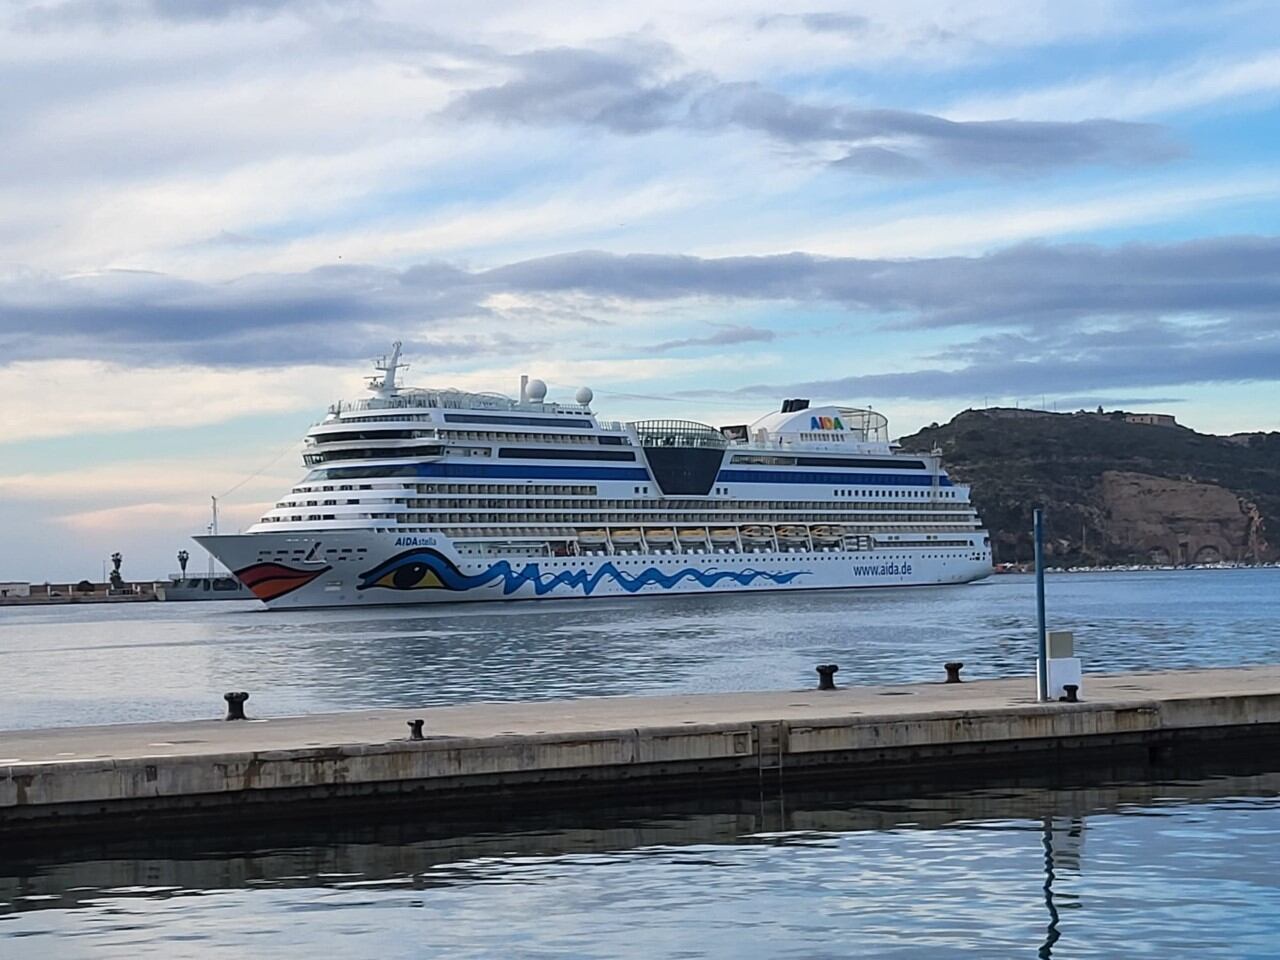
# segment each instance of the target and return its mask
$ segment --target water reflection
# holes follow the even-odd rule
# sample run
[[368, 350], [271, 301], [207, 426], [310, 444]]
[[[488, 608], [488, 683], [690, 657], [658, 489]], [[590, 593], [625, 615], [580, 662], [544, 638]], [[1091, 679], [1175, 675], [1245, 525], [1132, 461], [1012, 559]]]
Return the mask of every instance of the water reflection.
[[[1085, 824], [1105, 814], [1151, 817], [1223, 803], [1239, 805], [1253, 798], [1270, 818], [1256, 827], [1270, 837], [1280, 830], [1280, 772], [1264, 768], [1182, 765], [1178, 780], [1139, 781], [1150, 768], [1099, 767], [1088, 780], [1052, 784], [1042, 775], [983, 786], [931, 792], [923, 785], [841, 787], [836, 790], [713, 796], [678, 803], [614, 805], [607, 808], [531, 810], [521, 806], [485, 810], [483, 818], [463, 813], [444, 816], [410, 806], [389, 810], [380, 817], [346, 815], [341, 819], [232, 826], [211, 836], [184, 828], [146, 838], [62, 844], [54, 837], [40, 836], [25, 847], [11, 843], [0, 857], [0, 913], [93, 906], [104, 895], [150, 898], [251, 887], [340, 887], [381, 882], [423, 890], [495, 879], [529, 861], [659, 852], [665, 857], [681, 847], [711, 847], [828, 845], [832, 838], [860, 835], [890, 836], [919, 831], [1014, 831], [1028, 836], [1026, 850], [1038, 847], [1037, 869], [1050, 922], [1040, 954], [1047, 956], [1059, 936], [1061, 894], [1054, 883], [1082, 870]], [[1067, 893], [1066, 907], [1080, 905]]]
[[[1044, 852], [1044, 881], [1043, 885], [1044, 901], [1049, 917], [1049, 921], [1044, 941], [1038, 951], [1038, 956], [1043, 960], [1049, 960], [1052, 956], [1052, 948], [1060, 937], [1059, 929], [1060, 917], [1054, 898], [1053, 886], [1055, 878], [1055, 824], [1053, 818], [1047, 816], [1043, 821], [1042, 843]], [[1071, 818], [1069, 828], [1064, 832], [1067, 838], [1081, 839], [1083, 832], [1083, 820], [1079, 818]], [[1079, 867], [1078, 848], [1073, 858], [1077, 871]]]
[[[49, 849], [49, 842], [0, 854], [0, 944], [34, 936], [52, 947], [82, 936], [108, 956], [131, 956], [132, 938], [100, 937], [103, 919], [170, 944], [199, 928], [219, 943], [245, 937], [245, 916], [278, 932], [249, 939], [274, 956], [298, 956], [288, 915], [306, 911], [310, 935], [337, 934], [359, 918], [374, 942], [358, 952], [378, 956], [408, 931], [387, 910], [430, 908], [434, 917], [462, 922], [454, 937], [433, 932], [432, 944], [460, 956], [564, 950], [583, 935], [598, 948], [591, 956], [850, 955], [840, 944], [909, 956], [952, 955], [999, 956], [1020, 945], [1046, 959], [1069, 940], [1072, 956], [1116, 956], [1106, 950], [1142, 937], [1157, 955], [1176, 956], [1192, 922], [1186, 902], [1198, 903], [1194, 941], [1203, 956], [1250, 956], [1249, 945], [1280, 933], [1280, 902], [1269, 855], [1280, 835], [1280, 771], [1203, 766], [1181, 770], [1178, 780], [1141, 782], [1124, 768], [1097, 770], [1095, 778], [1066, 785], [1027, 779], [933, 793], [914, 787], [725, 795], [687, 803], [573, 811], [514, 808], [445, 820], [422, 808], [403, 807], [392, 817], [270, 828], [254, 825], [215, 840], [190, 831], [147, 841]], [[644, 946], [643, 932], [670, 912], [686, 924], [680, 949]], [[480, 930], [472, 921], [502, 915], [504, 927]], [[1085, 829], [1098, 834], [1092, 857], [1084, 852]], [[729, 916], [753, 931], [725, 932]]]

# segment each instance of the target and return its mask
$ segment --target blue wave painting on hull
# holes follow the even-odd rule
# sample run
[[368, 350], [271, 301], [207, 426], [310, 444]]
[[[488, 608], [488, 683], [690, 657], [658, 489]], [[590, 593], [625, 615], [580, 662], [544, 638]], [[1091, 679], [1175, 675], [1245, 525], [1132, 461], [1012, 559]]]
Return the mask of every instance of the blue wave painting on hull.
[[705, 571], [690, 567], [668, 574], [652, 567], [635, 574], [623, 572], [607, 561], [594, 571], [576, 570], [544, 574], [537, 563], [529, 563], [518, 570], [505, 560], [495, 562], [484, 572], [473, 575], [464, 574], [445, 556], [434, 550], [420, 549], [401, 553], [363, 574], [357, 588], [361, 590], [378, 587], [395, 590], [438, 589], [464, 591], [501, 581], [503, 595], [513, 594], [526, 584], [532, 584], [536, 594], [541, 596], [563, 586], [581, 590], [589, 596], [606, 576], [627, 592], [635, 593], [647, 586], [656, 584], [668, 590], [685, 580], [692, 580], [707, 588], [729, 579], [745, 587], [760, 578], [779, 585], [786, 584], [808, 571], [777, 573], [752, 570], [715, 570]]

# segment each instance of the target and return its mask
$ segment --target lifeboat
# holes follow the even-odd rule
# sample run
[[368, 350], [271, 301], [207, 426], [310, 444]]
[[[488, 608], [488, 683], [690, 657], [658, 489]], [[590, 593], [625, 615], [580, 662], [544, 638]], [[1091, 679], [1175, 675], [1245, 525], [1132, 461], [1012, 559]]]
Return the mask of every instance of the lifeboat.
[[639, 529], [626, 529], [622, 530], [612, 531], [611, 538], [615, 544], [634, 544], [640, 541], [641, 535]]
[[583, 530], [578, 532], [578, 539], [580, 543], [589, 544], [603, 544], [608, 540], [605, 530]]
[[843, 528], [837, 525], [819, 525], [811, 528], [811, 533], [814, 540], [822, 542], [835, 542], [843, 539]]
[[807, 539], [807, 532], [805, 527], [797, 525], [786, 525], [777, 527], [777, 536], [782, 540], [802, 541]]
[[711, 538], [713, 542], [722, 543], [731, 543], [736, 542], [737, 538], [736, 530], [729, 528], [720, 528], [711, 530]]
[[675, 540], [675, 534], [673, 530], [669, 528], [658, 528], [654, 529], [645, 529], [644, 536], [647, 542], [651, 544], [668, 544]]
[[741, 534], [743, 541], [767, 541], [771, 539], [772, 533], [769, 527], [757, 525], [743, 527]]
[[682, 541], [690, 541], [701, 542], [707, 540], [707, 531], [702, 528], [692, 528], [688, 529], [683, 529], [678, 532], [678, 538]]

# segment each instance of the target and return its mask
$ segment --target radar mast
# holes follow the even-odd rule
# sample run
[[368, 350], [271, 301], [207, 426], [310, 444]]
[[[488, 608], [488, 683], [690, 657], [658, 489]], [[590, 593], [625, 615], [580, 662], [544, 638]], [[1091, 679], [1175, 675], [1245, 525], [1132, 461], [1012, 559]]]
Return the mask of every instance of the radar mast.
[[396, 396], [398, 392], [398, 386], [396, 380], [398, 371], [408, 368], [408, 364], [400, 364], [399, 359], [401, 354], [402, 342], [398, 340], [392, 343], [392, 351], [389, 357], [385, 356], [373, 362], [375, 369], [381, 373], [381, 377], [374, 376], [369, 378], [369, 388], [379, 398], [388, 398]]

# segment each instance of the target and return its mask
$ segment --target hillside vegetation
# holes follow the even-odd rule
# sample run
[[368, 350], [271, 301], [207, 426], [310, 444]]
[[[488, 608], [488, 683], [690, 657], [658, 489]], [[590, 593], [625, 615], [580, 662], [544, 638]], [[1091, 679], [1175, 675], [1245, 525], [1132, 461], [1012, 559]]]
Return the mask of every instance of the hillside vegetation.
[[1076, 565], [1141, 562], [1267, 561], [1278, 557], [1266, 531], [1280, 532], [1280, 433], [1237, 435], [1230, 438], [1201, 434], [1181, 426], [1159, 426], [1126, 422], [1121, 414], [1056, 414], [997, 408], [965, 411], [943, 426], [933, 426], [899, 440], [905, 450], [927, 452], [937, 447], [951, 476], [973, 485], [973, 499], [992, 532], [996, 562], [1025, 562], [1031, 558], [1032, 509], [1039, 504], [1046, 508], [1049, 554], [1054, 563]]

